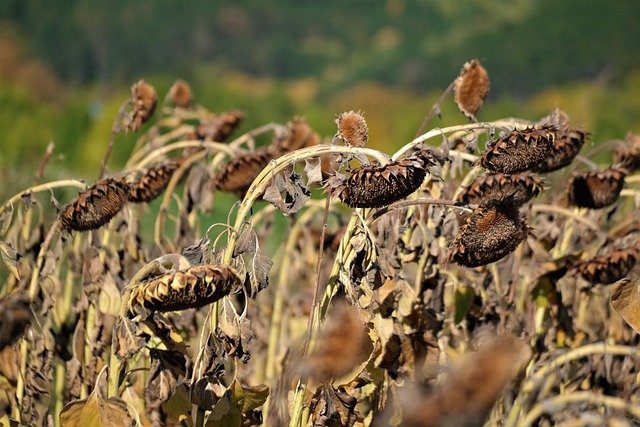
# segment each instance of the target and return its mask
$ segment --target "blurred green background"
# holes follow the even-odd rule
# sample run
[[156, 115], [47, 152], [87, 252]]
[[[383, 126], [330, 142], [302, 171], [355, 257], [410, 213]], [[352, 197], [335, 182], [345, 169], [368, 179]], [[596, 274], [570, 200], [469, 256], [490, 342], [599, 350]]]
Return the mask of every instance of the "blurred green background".
[[[175, 79], [185, 78], [194, 90], [195, 102], [217, 112], [238, 108], [248, 115], [239, 133], [269, 122], [285, 123], [295, 115], [304, 115], [323, 137], [335, 133], [334, 115], [346, 110], [362, 110], [369, 124], [372, 147], [389, 152], [412, 139], [429, 109], [467, 60], [478, 58], [490, 73], [492, 90], [478, 119], [489, 120], [510, 116], [537, 119], [556, 106], [566, 111], [574, 123], [592, 131], [591, 145], [640, 131], [640, 1], [605, 0], [325, 1], [157, 1], [3, 0], [0, 4], [0, 182], [0, 201], [28, 186], [48, 142], [56, 143], [55, 154], [44, 179], [81, 178], [94, 183], [118, 108], [128, 98], [130, 85], [142, 77], [153, 85], [162, 99]], [[119, 170], [130, 153], [137, 135], [119, 135], [110, 162], [111, 171]], [[467, 122], [449, 97], [443, 106], [443, 118], [431, 122], [430, 127]]]

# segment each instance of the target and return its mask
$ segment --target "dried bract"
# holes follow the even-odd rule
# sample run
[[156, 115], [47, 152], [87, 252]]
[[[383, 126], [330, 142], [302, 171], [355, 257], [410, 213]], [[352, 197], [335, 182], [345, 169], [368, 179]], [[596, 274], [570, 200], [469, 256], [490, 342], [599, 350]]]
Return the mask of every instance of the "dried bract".
[[580, 129], [570, 129], [568, 128], [562, 131], [558, 131], [549, 155], [539, 164], [531, 170], [542, 173], [554, 171], [562, 168], [570, 164], [580, 151], [585, 142], [587, 137], [587, 133]]
[[149, 169], [136, 181], [130, 185], [130, 190], [128, 196], [128, 201], [135, 203], [147, 203], [152, 201], [162, 193], [169, 183], [174, 173], [182, 163], [183, 159], [177, 159], [175, 160], [170, 160], [158, 166]]
[[364, 147], [368, 141], [368, 129], [367, 124], [363, 116], [358, 112], [350, 111], [339, 114], [335, 121], [338, 127], [338, 130], [334, 138], [342, 138], [347, 145], [357, 147]]
[[467, 218], [465, 223], [460, 229], [449, 250], [447, 261], [452, 261], [467, 267], [479, 267], [500, 260], [514, 251], [520, 243], [524, 241], [529, 233], [529, 229], [523, 216], [519, 215], [517, 206], [492, 203], [477, 209]]
[[475, 115], [481, 108], [490, 90], [490, 80], [486, 70], [477, 59], [472, 60], [472, 61], [465, 63], [461, 71], [454, 84], [455, 101], [462, 112], [471, 119], [475, 120]]
[[575, 268], [578, 274], [591, 283], [597, 283], [608, 284], [613, 283], [623, 278], [625, 278], [640, 258], [640, 248], [634, 247], [615, 250], [605, 256], [598, 256], [577, 265]]
[[0, 298], [0, 351], [6, 347], [13, 344], [24, 332], [26, 328], [31, 322], [31, 314], [30, 301], [26, 293], [17, 293], [4, 297]]
[[134, 131], [138, 129], [143, 124], [152, 116], [155, 110], [157, 102], [157, 95], [154, 88], [143, 80], [140, 80], [131, 87], [132, 96], [131, 99], [133, 103], [133, 110], [130, 117], [126, 118], [124, 124], [127, 129]]
[[233, 159], [218, 171], [212, 182], [212, 187], [214, 191], [219, 190], [236, 194], [242, 198], [254, 180], [270, 161], [274, 159], [274, 154], [271, 150], [261, 149], [253, 153], [249, 153]]
[[393, 161], [382, 167], [376, 163], [354, 169], [351, 174], [342, 185], [338, 186], [332, 193], [338, 195], [342, 201], [350, 207], [359, 208], [366, 208], [383, 207], [406, 197], [418, 189], [424, 180], [428, 171], [428, 166], [436, 165], [429, 150], [423, 150], [399, 161]]
[[59, 218], [62, 228], [68, 230], [83, 231], [96, 229], [107, 223], [112, 218], [123, 208], [127, 201], [130, 190], [128, 184], [121, 180], [112, 178], [107, 178], [98, 182], [93, 186], [78, 195], [76, 199], [65, 207], [62, 211]]
[[640, 136], [630, 133], [626, 135], [627, 147], [619, 149], [614, 152], [614, 161], [617, 168], [626, 170], [629, 175], [640, 168]]
[[501, 173], [489, 173], [477, 177], [472, 184], [459, 195], [458, 200], [465, 203], [483, 205], [495, 201], [512, 203], [518, 207], [526, 203], [534, 197], [538, 196], [542, 190], [542, 181], [537, 177], [523, 173], [510, 175], [506, 175]]
[[577, 172], [572, 175], [566, 187], [566, 196], [569, 204], [580, 207], [595, 209], [606, 207], [612, 205], [617, 199], [624, 185], [624, 182], [627, 174], [625, 170], [609, 168], [604, 170]]
[[170, 90], [168, 95], [171, 102], [175, 107], [187, 108], [191, 105], [192, 99], [192, 91], [190, 86], [185, 80], [180, 79], [175, 81]]
[[197, 265], [181, 271], [172, 271], [145, 281], [135, 284], [131, 290], [128, 306], [131, 313], [139, 313], [146, 310], [163, 312], [183, 310], [190, 308], [198, 308], [216, 301], [229, 294], [233, 288], [239, 285], [242, 281], [240, 276], [236, 270], [229, 266], [216, 264], [207, 264], [203, 265]]
[[480, 159], [480, 165], [484, 168], [492, 172], [500, 172], [508, 174], [517, 173], [532, 169], [537, 166], [549, 156], [555, 139], [556, 133], [554, 128], [546, 126], [539, 126], [537, 127], [511, 131], [508, 135], [492, 142], [487, 148], [487, 150]]

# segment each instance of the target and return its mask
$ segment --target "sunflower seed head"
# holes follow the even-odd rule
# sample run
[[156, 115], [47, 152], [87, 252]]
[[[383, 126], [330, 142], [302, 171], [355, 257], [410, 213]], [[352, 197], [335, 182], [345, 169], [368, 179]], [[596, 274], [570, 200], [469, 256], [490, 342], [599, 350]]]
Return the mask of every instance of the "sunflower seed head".
[[347, 145], [357, 147], [365, 147], [368, 141], [368, 129], [366, 121], [360, 112], [348, 111], [350, 112], [344, 112], [337, 116], [336, 121], [338, 129], [337, 133], [335, 137], [343, 139]]
[[112, 218], [123, 208], [127, 201], [130, 190], [129, 186], [123, 180], [111, 178], [107, 178], [98, 182], [93, 186], [78, 195], [78, 197], [63, 209], [59, 217], [62, 228], [68, 230], [83, 231], [96, 229], [107, 223]]
[[536, 127], [512, 131], [507, 135], [494, 141], [488, 146], [487, 150], [480, 159], [480, 165], [484, 168], [492, 172], [499, 172], [507, 174], [512, 174], [526, 171], [534, 168], [546, 159], [549, 155], [555, 139], [556, 133], [555, 128], [547, 126], [536, 126]]
[[475, 59], [464, 64], [462, 69], [454, 84], [454, 90], [455, 100], [461, 112], [471, 119], [475, 120], [475, 115], [481, 108], [490, 90], [490, 82], [488, 74], [486, 70], [477, 59]]
[[576, 172], [570, 178], [566, 188], [566, 196], [567, 200], [570, 205], [592, 209], [600, 209], [612, 205], [617, 199], [624, 185], [624, 182], [627, 174], [625, 170], [609, 168], [604, 170]]

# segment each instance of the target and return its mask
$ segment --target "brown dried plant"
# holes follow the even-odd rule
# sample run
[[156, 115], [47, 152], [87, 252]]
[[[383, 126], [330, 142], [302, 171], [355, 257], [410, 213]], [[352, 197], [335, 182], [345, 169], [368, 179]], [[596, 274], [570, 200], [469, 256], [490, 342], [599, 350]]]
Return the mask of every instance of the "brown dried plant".
[[93, 186], [79, 194], [77, 198], [65, 207], [63, 209], [59, 217], [62, 228], [67, 230], [82, 231], [96, 229], [109, 222], [125, 205], [127, 201], [130, 188], [122, 179], [108, 178], [99, 181]]
[[482, 106], [486, 97], [487, 97], [490, 89], [490, 83], [489, 76], [486, 70], [477, 59], [465, 63], [458, 77], [455, 81], [454, 86], [455, 101], [461, 111], [468, 117], [475, 120], [475, 116]]
[[[245, 115], [237, 111], [215, 112], [192, 104], [193, 94], [178, 81], [163, 99], [177, 108], [161, 108], [159, 119], [143, 127], [153, 113], [156, 92], [141, 80], [116, 119], [98, 183], [89, 188], [79, 179], [43, 182], [51, 149], [46, 152], [33, 184], [0, 205], [0, 255], [8, 270], [0, 284], [0, 410], [0, 422], [12, 425], [64, 425], [110, 419], [130, 425], [282, 425], [299, 426], [446, 425], [550, 425], [568, 423], [583, 415], [626, 425], [640, 422], [637, 376], [640, 371], [638, 305], [638, 180], [634, 138], [602, 145], [600, 151], [614, 146], [613, 163], [565, 177], [564, 171], [543, 180], [530, 172], [545, 173], [568, 165], [583, 148], [588, 132], [572, 125], [567, 114], [557, 109], [541, 120], [506, 119], [429, 129], [391, 154], [368, 148], [367, 122], [353, 110], [336, 116], [338, 145], [313, 130], [311, 122], [298, 115], [285, 124], [269, 123], [231, 139]], [[470, 61], [434, 106], [423, 128], [451, 89], [466, 115], [475, 116], [488, 90], [488, 77], [477, 61]], [[129, 149], [113, 142], [123, 129], [141, 132], [132, 153], [122, 169], [102, 178], [111, 149]], [[474, 351], [479, 330], [512, 333]], [[64, 187], [79, 188], [80, 194], [59, 210]], [[225, 196], [213, 201], [217, 190], [235, 193], [243, 199], [233, 205]], [[567, 180], [569, 208], [558, 199]], [[575, 209], [571, 206], [603, 207], [615, 203], [615, 209]], [[587, 152], [580, 161], [587, 164], [597, 158]], [[143, 204], [162, 196], [161, 206]], [[517, 377], [522, 360], [529, 362], [526, 370]]]

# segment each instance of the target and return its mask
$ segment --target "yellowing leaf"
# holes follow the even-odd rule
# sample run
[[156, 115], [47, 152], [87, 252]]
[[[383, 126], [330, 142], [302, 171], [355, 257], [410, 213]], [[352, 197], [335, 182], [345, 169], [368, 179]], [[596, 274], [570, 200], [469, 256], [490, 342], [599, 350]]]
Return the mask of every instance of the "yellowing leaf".
[[614, 286], [610, 297], [612, 306], [621, 316], [636, 332], [640, 334], [640, 279], [633, 280], [629, 279], [621, 279]]
[[455, 298], [455, 306], [454, 323], [457, 324], [461, 322], [466, 316], [469, 310], [472, 305], [475, 298], [475, 293], [472, 287], [468, 286], [459, 286], [456, 291]]
[[92, 394], [86, 399], [71, 402], [64, 407], [60, 415], [60, 422], [62, 427], [128, 427], [132, 425], [132, 420], [127, 411], [127, 406], [125, 402], [117, 398], [110, 398], [104, 399], [99, 396], [96, 388]]

